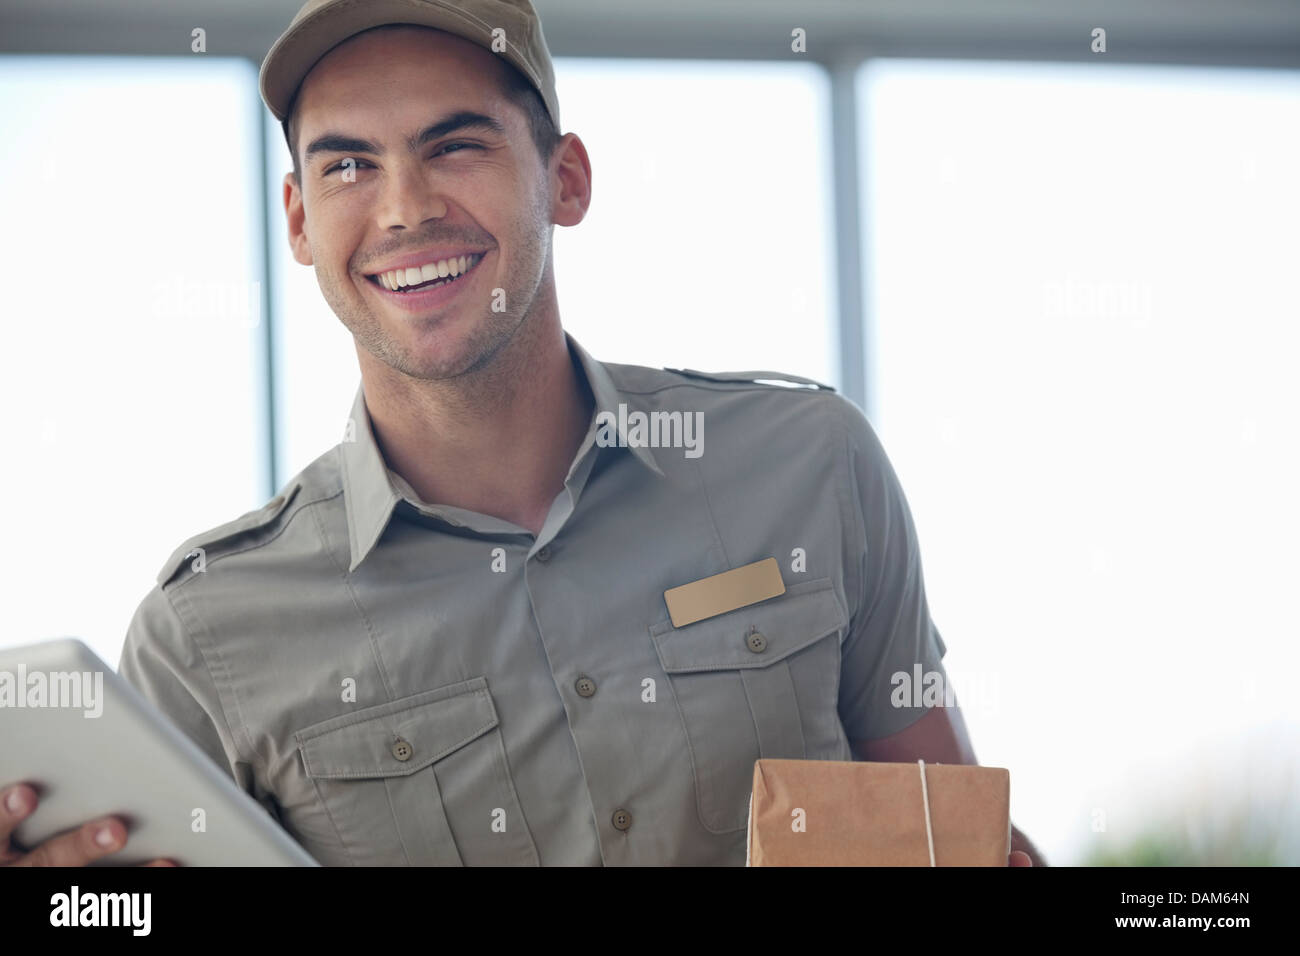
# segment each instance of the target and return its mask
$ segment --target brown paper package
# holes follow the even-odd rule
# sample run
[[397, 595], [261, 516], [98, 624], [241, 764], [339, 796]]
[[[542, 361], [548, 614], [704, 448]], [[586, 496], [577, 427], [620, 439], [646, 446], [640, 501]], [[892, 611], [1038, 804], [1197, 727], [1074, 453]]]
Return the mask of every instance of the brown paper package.
[[[755, 762], [746, 859], [748, 866], [931, 866], [926, 820], [926, 796], [928, 800], [935, 866], [1007, 866], [1010, 851], [1009, 770], [1002, 768], [962, 765], [760, 758]], [[925, 794], [922, 788], [922, 769], [925, 775]]]

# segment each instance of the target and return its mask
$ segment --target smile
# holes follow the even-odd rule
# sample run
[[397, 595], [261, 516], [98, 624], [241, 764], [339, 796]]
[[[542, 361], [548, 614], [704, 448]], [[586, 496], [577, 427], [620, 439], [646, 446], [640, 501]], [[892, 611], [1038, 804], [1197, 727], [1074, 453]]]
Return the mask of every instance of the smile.
[[408, 293], [424, 291], [450, 284], [471, 271], [483, 258], [484, 253], [474, 253], [427, 263], [417, 267], [392, 270], [367, 276], [368, 280], [391, 292]]

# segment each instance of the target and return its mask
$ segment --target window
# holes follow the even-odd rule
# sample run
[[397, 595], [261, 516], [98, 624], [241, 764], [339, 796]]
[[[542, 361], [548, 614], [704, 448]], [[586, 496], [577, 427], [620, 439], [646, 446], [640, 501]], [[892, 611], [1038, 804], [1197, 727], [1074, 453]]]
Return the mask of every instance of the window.
[[563, 129], [575, 131], [588, 147], [593, 167], [593, 198], [588, 217], [579, 227], [555, 229], [557, 283], [565, 324], [595, 357], [609, 361], [718, 371], [759, 369], [790, 372], [837, 385], [839, 376], [830, 187], [828, 79], [819, 67], [804, 64], [563, 60], [556, 65]]
[[982, 763], [1035, 769], [1013, 782], [1015, 820], [1048, 850], [1090, 837], [1089, 815], [1114, 785], [1129, 793], [1126, 813], [1140, 817], [1127, 774], [1183, 792], [1209, 741], [1241, 738], [1294, 715], [1293, 696], [1271, 680], [1300, 668], [1297, 608], [1300, 457], [1296, 439], [1300, 303], [1293, 278], [1300, 258], [1300, 82], [1294, 74], [1160, 67], [877, 61], [860, 75], [865, 128], [872, 328], [870, 373], [879, 429], [915, 512], [933, 616], [950, 643], [955, 687], [983, 691], [962, 705]]
[[60, 636], [77, 636], [115, 667], [128, 622], [165, 559], [186, 538], [258, 506], [266, 499], [261, 357], [260, 254], [260, 214], [250, 187], [256, 168], [255, 72], [244, 61], [0, 56], [0, 127], [6, 131], [6, 175], [0, 178], [0, 205], [6, 212], [0, 255], [9, 273], [0, 397], [9, 411], [0, 497], [7, 504], [6, 547], [0, 555], [0, 574], [6, 582], [6, 625], [0, 641], [9, 646]]

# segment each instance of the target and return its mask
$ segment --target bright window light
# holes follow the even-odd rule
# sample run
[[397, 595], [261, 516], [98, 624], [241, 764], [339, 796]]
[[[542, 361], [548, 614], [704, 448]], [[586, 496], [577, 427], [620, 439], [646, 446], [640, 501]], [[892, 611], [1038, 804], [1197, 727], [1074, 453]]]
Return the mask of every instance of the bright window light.
[[9, 504], [0, 574], [6, 582], [6, 622], [0, 645], [9, 646], [60, 636], [78, 636], [115, 667], [131, 616], [168, 556], [186, 539], [266, 501], [261, 354], [260, 215], [251, 186], [257, 176], [255, 70], [243, 60], [0, 56], [0, 126], [5, 132], [5, 172], [0, 184], [6, 227], [0, 235], [6, 302], [0, 399], [10, 411], [0, 497]]
[[[1126, 66], [876, 61], [860, 74], [871, 309], [869, 376], [879, 432], [905, 487], [920, 535], [931, 611], [950, 648], [950, 668], [981, 763], [1012, 768], [1012, 818], [1058, 863], [1083, 859], [1111, 840], [1190, 815], [1192, 840], [1231, 817], [1275, 822], [1289, 758], [1300, 752], [1300, 701], [1285, 680], [1300, 667], [1300, 615], [1293, 597], [1300, 574], [1300, 447], [1296, 440], [1300, 306], [1295, 280], [1300, 254], [1300, 82], [1294, 73]], [[1219, 788], [1260, 801], [1253, 810], [1215, 799]]]

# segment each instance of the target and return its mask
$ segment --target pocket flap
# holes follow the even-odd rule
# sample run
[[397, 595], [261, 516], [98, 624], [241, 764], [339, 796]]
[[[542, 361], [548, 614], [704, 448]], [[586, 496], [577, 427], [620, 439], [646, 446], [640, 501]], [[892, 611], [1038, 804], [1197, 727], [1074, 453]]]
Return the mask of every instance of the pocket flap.
[[[316, 778], [366, 778], [408, 775], [424, 768], [498, 726], [498, 717], [484, 677], [478, 677], [318, 723], [295, 733], [307, 775]], [[399, 739], [409, 744], [409, 758], [400, 761], [393, 751]]]
[[[831, 578], [821, 578], [788, 587], [783, 595], [679, 628], [672, 628], [671, 619], [649, 628], [662, 664], [667, 674], [724, 669], [729, 670], [766, 667], [846, 626], [847, 616], [838, 599]], [[750, 635], [762, 634], [762, 642], [750, 642]]]

